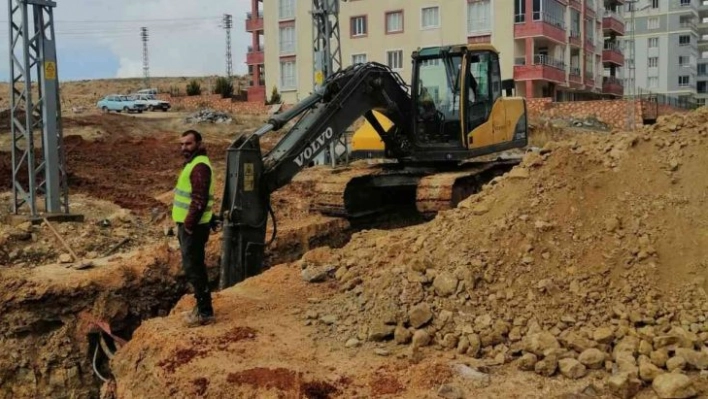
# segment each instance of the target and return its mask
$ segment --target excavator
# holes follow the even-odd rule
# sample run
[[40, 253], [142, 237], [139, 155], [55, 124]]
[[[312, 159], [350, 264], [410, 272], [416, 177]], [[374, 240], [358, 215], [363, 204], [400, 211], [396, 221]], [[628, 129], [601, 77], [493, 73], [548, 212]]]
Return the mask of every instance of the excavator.
[[[384, 213], [406, 206], [412, 206], [422, 213], [433, 213], [454, 207], [494, 177], [505, 173], [519, 163], [519, 158], [496, 156], [528, 145], [527, 105], [524, 98], [512, 95], [514, 81], [501, 79], [499, 52], [490, 44], [461, 44], [419, 48], [411, 54], [412, 77], [410, 86], [388, 66], [375, 62], [355, 64], [337, 71], [325, 80], [322, 87], [286, 111], [271, 116], [265, 125], [254, 132], [237, 137], [227, 150], [225, 184], [219, 216], [223, 228], [220, 287], [226, 288], [262, 272], [266, 244], [267, 220], [273, 218], [272, 243], [276, 234], [274, 213], [270, 203], [271, 194], [291, 182], [299, 172], [314, 165], [314, 159], [342, 136], [353, 123], [363, 117], [377, 135], [361, 145], [366, 150], [379, 150], [373, 157], [390, 160], [357, 168], [336, 168], [316, 183], [319, 212], [353, 219]], [[262, 153], [260, 138], [287, 125], [289, 129], [270, 151]]]

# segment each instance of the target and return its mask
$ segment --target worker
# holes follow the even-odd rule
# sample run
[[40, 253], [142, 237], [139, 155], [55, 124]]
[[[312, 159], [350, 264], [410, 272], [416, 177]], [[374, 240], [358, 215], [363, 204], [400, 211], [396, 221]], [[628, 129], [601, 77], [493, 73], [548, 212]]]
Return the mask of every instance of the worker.
[[193, 289], [196, 305], [192, 311], [186, 314], [186, 323], [188, 327], [193, 327], [208, 324], [214, 321], [214, 314], [205, 261], [205, 247], [209, 237], [213, 219], [212, 207], [214, 202], [214, 182], [211, 164], [203, 146], [201, 134], [194, 130], [188, 130], [182, 133], [180, 140], [181, 152], [185, 159], [184, 167], [179, 176], [175, 187], [172, 217], [178, 228], [178, 239], [180, 244], [182, 260], [182, 266], [187, 278]]

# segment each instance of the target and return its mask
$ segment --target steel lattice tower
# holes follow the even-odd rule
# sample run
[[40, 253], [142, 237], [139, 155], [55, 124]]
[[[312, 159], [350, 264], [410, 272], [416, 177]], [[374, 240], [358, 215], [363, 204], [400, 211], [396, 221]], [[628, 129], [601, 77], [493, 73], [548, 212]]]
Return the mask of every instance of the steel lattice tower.
[[143, 69], [144, 87], [149, 89], [150, 84], [149, 69], [148, 46], [148, 40], [149, 36], [147, 27], [141, 27], [141, 40], [143, 44]]
[[231, 39], [232, 19], [232, 15], [228, 14], [224, 14], [223, 21], [223, 26], [225, 30], [226, 34], [226, 73], [228, 78], [231, 78], [233, 74], [232, 63], [232, 52]]
[[[31, 218], [38, 218], [37, 199], [44, 195], [47, 216], [69, 213], [68, 187], [61, 118], [53, 10], [56, 6], [56, 2], [45, 0], [8, 0], [9, 12], [9, 62], [11, 82], [10, 102], [12, 151], [12, 170], [13, 212], [17, 215], [23, 206], [28, 204]], [[41, 151], [36, 151], [34, 133], [41, 129]], [[37, 97], [33, 98], [32, 87], [34, 83]]]
[[[314, 92], [321, 91], [323, 83], [327, 78], [340, 70], [342, 66], [341, 57], [341, 44], [339, 22], [339, 0], [312, 0], [313, 36], [314, 40], [313, 47], [314, 72], [313, 77]], [[319, 164], [329, 163], [334, 167], [340, 157], [348, 155], [346, 138], [343, 134], [338, 143], [332, 143], [329, 148], [324, 150], [314, 161]], [[340, 145], [344, 147], [343, 154], [337, 155], [337, 149]]]

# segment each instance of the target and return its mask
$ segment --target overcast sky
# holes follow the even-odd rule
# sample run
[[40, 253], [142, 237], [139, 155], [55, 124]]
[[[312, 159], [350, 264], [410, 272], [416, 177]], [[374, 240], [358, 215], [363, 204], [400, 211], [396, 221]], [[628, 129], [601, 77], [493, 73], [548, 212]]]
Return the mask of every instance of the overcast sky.
[[[60, 80], [125, 77], [142, 77], [142, 43], [140, 37], [140, 26], [147, 26], [149, 35], [149, 67], [151, 76], [196, 76], [216, 74], [224, 75], [226, 71], [226, 54], [225, 31], [220, 27], [223, 14], [231, 14], [233, 19], [232, 38], [232, 54], [234, 74], [245, 74], [247, 70], [245, 63], [246, 49], [251, 41], [249, 33], [245, 32], [245, 13], [250, 10], [250, 0], [58, 0], [55, 10], [55, 27], [57, 34], [58, 67]], [[7, 0], [0, 0], [0, 81], [9, 81], [8, 45], [9, 22]]]

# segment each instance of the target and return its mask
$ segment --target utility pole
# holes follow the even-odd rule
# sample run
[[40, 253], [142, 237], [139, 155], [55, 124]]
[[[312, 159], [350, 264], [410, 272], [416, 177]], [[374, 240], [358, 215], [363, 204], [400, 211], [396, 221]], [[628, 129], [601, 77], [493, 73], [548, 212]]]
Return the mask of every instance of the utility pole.
[[[339, 0], [312, 0], [313, 36], [314, 40], [313, 49], [314, 70], [313, 79], [313, 92], [318, 92], [322, 90], [324, 81], [342, 68], [341, 53], [341, 44], [339, 22]], [[329, 148], [325, 150], [313, 161], [318, 164], [330, 163], [332, 167], [336, 166], [337, 160], [336, 149], [339, 145], [344, 145], [344, 155], [348, 154], [347, 140], [346, 135], [342, 135], [338, 142], [331, 144]]]
[[147, 27], [141, 27], [141, 38], [143, 45], [143, 70], [144, 88], [150, 88], [149, 74], [149, 70], [148, 47], [148, 40], [149, 36]]
[[[17, 215], [23, 206], [29, 206], [30, 218], [36, 221], [39, 217], [37, 198], [44, 195], [46, 217], [69, 215], [69, 203], [66, 165], [61, 122], [61, 108], [59, 90], [53, 10], [57, 4], [52, 0], [8, 0], [9, 32], [9, 52], [8, 56], [11, 82], [9, 95], [10, 103], [13, 213]], [[35, 152], [34, 132], [41, 130], [41, 152]], [[33, 76], [37, 94], [36, 100], [32, 94]]]
[[232, 18], [232, 14], [224, 14], [223, 19], [223, 26], [225, 30], [226, 34], [226, 75], [230, 80], [233, 74], [232, 63], [232, 51], [231, 40]]

